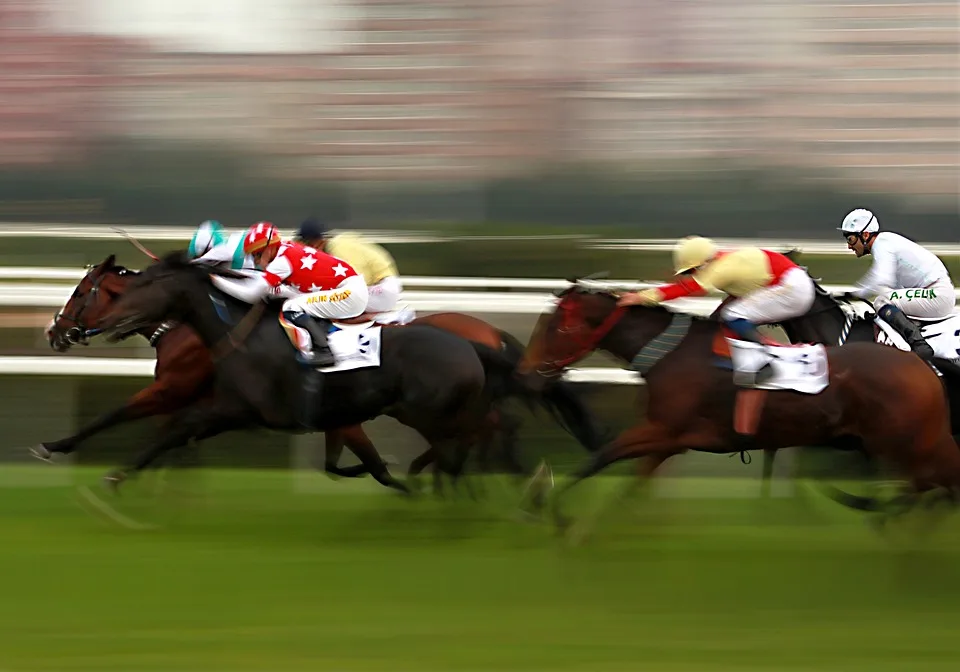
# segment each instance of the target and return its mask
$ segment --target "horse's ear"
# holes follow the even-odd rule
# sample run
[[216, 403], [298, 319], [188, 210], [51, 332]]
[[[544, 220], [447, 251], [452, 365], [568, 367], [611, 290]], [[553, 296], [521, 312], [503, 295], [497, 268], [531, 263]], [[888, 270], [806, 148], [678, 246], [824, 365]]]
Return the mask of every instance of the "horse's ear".
[[796, 263], [800, 257], [802, 253], [800, 249], [795, 247], [783, 253], [787, 258]]
[[114, 254], [110, 254], [99, 266], [101, 270], [106, 270], [110, 269], [114, 267], [116, 258]]

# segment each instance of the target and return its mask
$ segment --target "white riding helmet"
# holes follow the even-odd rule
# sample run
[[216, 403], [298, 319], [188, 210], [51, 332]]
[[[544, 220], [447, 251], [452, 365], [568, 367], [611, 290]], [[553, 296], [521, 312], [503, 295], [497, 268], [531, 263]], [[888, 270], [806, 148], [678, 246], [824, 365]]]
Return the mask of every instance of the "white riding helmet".
[[689, 236], [678, 241], [673, 252], [674, 270], [677, 275], [687, 272], [702, 265], [714, 257], [717, 253], [717, 248], [712, 240], [698, 236]]
[[858, 235], [864, 233], [875, 233], [880, 230], [879, 223], [876, 217], [872, 211], [865, 209], [855, 209], [847, 214], [838, 230], [842, 232], [847, 236], [852, 235]]

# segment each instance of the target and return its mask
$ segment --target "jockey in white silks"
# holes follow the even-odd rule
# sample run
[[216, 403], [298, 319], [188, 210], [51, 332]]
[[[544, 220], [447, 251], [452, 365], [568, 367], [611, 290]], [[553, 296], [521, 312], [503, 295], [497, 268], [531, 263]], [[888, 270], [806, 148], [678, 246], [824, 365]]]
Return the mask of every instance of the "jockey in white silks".
[[856, 283], [857, 289], [851, 293], [859, 298], [872, 300], [878, 316], [902, 335], [912, 350], [926, 360], [934, 356], [933, 348], [923, 339], [920, 327], [909, 318], [933, 319], [949, 317], [953, 312], [956, 302], [954, 284], [943, 262], [934, 254], [920, 245], [896, 233], [881, 230], [877, 218], [870, 210], [856, 209], [847, 214], [839, 228], [849, 247], [859, 257], [872, 254], [873, 263], [868, 272]]
[[296, 233], [296, 240], [327, 253], [346, 262], [362, 275], [368, 286], [369, 299], [366, 312], [377, 315], [376, 321], [383, 323], [407, 323], [416, 316], [410, 308], [396, 309], [403, 288], [395, 261], [388, 251], [381, 246], [371, 242], [354, 233], [342, 233], [331, 236], [325, 225], [314, 219], [309, 219], [302, 222]]

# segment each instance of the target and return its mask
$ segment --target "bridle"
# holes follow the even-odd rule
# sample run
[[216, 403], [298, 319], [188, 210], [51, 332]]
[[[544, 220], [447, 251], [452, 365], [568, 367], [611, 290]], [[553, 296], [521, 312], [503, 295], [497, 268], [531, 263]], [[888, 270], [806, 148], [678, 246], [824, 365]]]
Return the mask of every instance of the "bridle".
[[625, 306], [616, 306], [597, 327], [591, 328], [582, 315], [582, 310], [578, 304], [571, 305], [565, 299], [579, 289], [581, 293], [595, 294], [599, 293], [608, 294], [608, 292], [586, 290], [575, 288], [560, 296], [561, 300], [555, 311], [560, 315], [560, 322], [556, 333], [565, 335], [574, 342], [575, 348], [571, 354], [551, 360], [541, 361], [536, 370], [538, 374], [544, 377], [556, 377], [562, 375], [563, 369], [586, 356], [595, 349], [600, 342], [616, 325], [626, 312]]
[[[93, 280], [91, 288], [84, 297], [79, 309], [69, 314], [62, 310], [57, 312], [54, 317], [54, 325], [62, 321], [74, 324], [63, 331], [63, 337], [66, 342], [72, 345], [89, 345], [89, 338], [98, 334], [100, 330], [88, 328], [83, 321], [83, 314], [91, 304], [91, 300], [97, 299], [99, 295], [100, 285], [108, 271], [104, 271]], [[74, 292], [69, 303], [78, 297], [79, 286]], [[121, 275], [126, 271], [120, 271]]]

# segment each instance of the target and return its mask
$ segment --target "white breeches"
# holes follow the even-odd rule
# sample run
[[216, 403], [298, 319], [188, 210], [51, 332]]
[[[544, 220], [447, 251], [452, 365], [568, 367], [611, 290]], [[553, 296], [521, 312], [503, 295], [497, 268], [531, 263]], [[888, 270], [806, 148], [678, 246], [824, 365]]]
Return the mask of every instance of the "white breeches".
[[366, 308], [367, 311], [373, 313], [380, 313], [394, 310], [402, 292], [402, 286], [399, 278], [395, 276], [388, 276], [377, 283], [368, 287], [369, 295], [369, 299]]
[[813, 281], [802, 268], [792, 268], [783, 274], [777, 284], [761, 288], [732, 301], [722, 309], [721, 316], [724, 320], [745, 319], [755, 324], [771, 324], [804, 315], [811, 309], [815, 299], [815, 287]]
[[952, 282], [948, 277], [935, 283], [930, 288], [885, 289], [880, 292], [873, 302], [874, 307], [878, 312], [884, 305], [891, 304], [897, 307], [909, 317], [932, 319], [946, 317], [952, 314], [955, 308], [956, 296]]
[[344, 280], [337, 289], [315, 292], [301, 295], [287, 300], [282, 307], [282, 311], [304, 312], [314, 317], [333, 320], [350, 318], [358, 316], [366, 310], [368, 301], [368, 290], [362, 276], [354, 276]]

